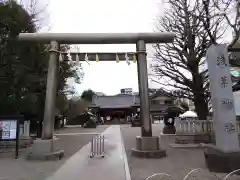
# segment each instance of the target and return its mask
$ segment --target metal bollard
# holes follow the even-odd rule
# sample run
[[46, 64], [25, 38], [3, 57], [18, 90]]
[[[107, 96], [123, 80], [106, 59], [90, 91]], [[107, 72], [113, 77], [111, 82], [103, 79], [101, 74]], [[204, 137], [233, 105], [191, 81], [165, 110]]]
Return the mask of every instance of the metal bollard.
[[94, 136], [91, 141], [91, 147], [90, 158], [94, 157], [96, 155], [103, 157], [104, 157], [104, 135], [96, 135], [98, 136]]

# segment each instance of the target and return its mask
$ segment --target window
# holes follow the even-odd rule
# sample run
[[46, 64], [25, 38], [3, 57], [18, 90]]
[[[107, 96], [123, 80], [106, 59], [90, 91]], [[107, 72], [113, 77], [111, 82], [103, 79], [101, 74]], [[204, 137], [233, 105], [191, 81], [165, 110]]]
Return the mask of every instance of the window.
[[165, 100], [165, 104], [173, 104], [173, 101], [171, 100]]
[[160, 104], [160, 101], [158, 100], [152, 100], [152, 104], [157, 105], [155, 104]]

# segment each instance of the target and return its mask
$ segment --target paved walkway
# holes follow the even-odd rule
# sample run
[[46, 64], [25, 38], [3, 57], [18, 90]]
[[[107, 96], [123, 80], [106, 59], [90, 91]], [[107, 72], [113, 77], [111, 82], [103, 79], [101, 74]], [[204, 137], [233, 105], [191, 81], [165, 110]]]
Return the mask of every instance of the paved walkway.
[[82, 148], [75, 154], [64, 164], [50, 177], [46, 180], [80, 180], [78, 179], [85, 180], [91, 180], [95, 179], [102, 180], [130, 180], [130, 175], [127, 160], [120, 129], [120, 125], [109, 126], [102, 134], [105, 136], [105, 158], [89, 158], [91, 143], [88, 144]]

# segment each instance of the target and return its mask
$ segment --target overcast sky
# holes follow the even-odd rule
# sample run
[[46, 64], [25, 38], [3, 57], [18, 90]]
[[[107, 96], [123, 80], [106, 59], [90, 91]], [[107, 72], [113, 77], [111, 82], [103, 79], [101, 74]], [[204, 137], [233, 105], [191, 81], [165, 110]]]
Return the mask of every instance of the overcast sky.
[[[105, 33], [112, 32], [110, 33], [129, 32], [152, 32], [153, 30], [156, 17], [162, 11], [163, 7], [162, 0], [66, 0], [49, 0], [48, 12], [49, 14], [50, 32], [85, 33]], [[103, 92], [109, 95], [119, 93], [121, 88], [133, 88], [134, 92], [138, 90], [137, 72], [136, 64], [132, 63], [129, 67], [126, 62], [122, 62], [118, 63], [114, 62], [91, 62], [90, 65], [84, 62], [83, 67], [85, 74], [82, 85], [76, 85], [76, 88], [79, 94], [86, 89], [91, 89], [98, 92]], [[135, 45], [80, 45], [80, 52], [131, 52], [135, 51]], [[157, 87], [150, 82], [149, 82], [149, 87]]]

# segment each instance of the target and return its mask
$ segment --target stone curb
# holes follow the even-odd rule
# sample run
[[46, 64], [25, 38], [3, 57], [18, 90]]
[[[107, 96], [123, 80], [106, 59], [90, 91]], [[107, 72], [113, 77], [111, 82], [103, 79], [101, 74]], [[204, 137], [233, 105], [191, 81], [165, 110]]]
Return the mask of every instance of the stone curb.
[[26, 158], [29, 160], [37, 160], [44, 161], [49, 160], [47, 161], [59, 160], [63, 158], [64, 154], [64, 150], [60, 150], [52, 153], [43, 154], [39, 155], [40, 154], [35, 154], [29, 153]]
[[173, 148], [203, 148], [204, 147], [202, 143], [196, 144], [185, 144], [171, 143], [172, 144], [168, 144]]
[[134, 148], [132, 148], [132, 155], [136, 157], [142, 158], [155, 159], [159, 159], [167, 156], [166, 151], [167, 150], [162, 150], [162, 149], [154, 151], [141, 151]]

